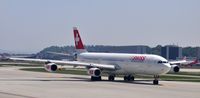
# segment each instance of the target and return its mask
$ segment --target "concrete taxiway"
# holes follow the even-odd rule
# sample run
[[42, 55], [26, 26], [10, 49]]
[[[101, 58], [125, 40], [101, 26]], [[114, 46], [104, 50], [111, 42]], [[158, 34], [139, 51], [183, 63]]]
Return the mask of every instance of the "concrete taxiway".
[[189, 68], [191, 69], [187, 68], [181, 68], [180, 71], [185, 72], [200, 72], [200, 69], [193, 69]]
[[160, 85], [152, 85], [152, 81], [141, 81], [141, 80], [129, 83], [123, 82], [120, 78], [115, 82], [103, 81], [93, 82], [89, 80], [90, 78], [89, 76], [73, 75], [51, 73], [31, 72], [18, 70], [18, 67], [0, 67], [0, 98], [122, 98], [120, 97], [129, 98], [159, 98], [157, 97], [164, 98], [199, 98], [200, 94], [200, 83], [182, 82], [160, 81]]

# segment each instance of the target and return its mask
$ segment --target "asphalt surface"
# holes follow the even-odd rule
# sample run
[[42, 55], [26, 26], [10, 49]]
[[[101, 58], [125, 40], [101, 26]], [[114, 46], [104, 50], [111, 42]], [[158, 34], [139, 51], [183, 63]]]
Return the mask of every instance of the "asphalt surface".
[[117, 78], [115, 82], [106, 81], [107, 77], [103, 77], [104, 81], [98, 81], [94, 82], [90, 81], [90, 76], [73, 75], [59, 74], [53, 73], [31, 72], [18, 70], [20, 67], [0, 67], [0, 98], [123, 98], [121, 97], [128, 98], [183, 98], [200, 98], [200, 83], [184, 82], [161, 81], [160, 80], [160, 85], [152, 85], [152, 81], [146, 80], [137, 80], [134, 82], [123, 82], [122, 78]]
[[181, 68], [180, 71], [185, 72], [200, 72], [200, 69], [196, 69], [188, 68]]

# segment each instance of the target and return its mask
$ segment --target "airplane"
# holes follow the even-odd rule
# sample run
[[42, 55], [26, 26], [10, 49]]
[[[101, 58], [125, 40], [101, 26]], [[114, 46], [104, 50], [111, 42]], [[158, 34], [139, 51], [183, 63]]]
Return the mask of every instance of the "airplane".
[[185, 56], [182, 60], [176, 61], [171, 61], [171, 65], [175, 64], [176, 65], [180, 66], [181, 67], [191, 67], [199, 62], [198, 58], [196, 58], [196, 59], [192, 61], [193, 60], [187, 61]]
[[73, 29], [75, 45], [76, 53], [74, 53], [74, 55], [75, 61], [67, 61], [55, 60], [41, 59], [21, 58], [11, 58], [13, 57], [8, 58], [9, 60], [16, 61], [24, 62], [39, 63], [44, 64], [45, 71], [46, 70], [50, 72], [54, 72], [58, 70], [58, 69], [62, 69], [65, 66], [81, 66], [85, 67], [88, 71], [88, 73], [91, 77], [91, 81], [98, 81], [102, 80], [101, 77], [102, 73], [104, 73], [108, 75], [108, 80], [110, 81], [114, 81], [116, 76], [119, 75], [123, 75], [124, 77], [124, 81], [134, 81], [135, 79], [134, 75], [149, 75], [154, 77], [153, 84], [158, 86], [159, 82], [159, 76], [165, 74], [169, 72], [179, 72], [179, 66], [172, 62], [169, 62], [164, 58], [158, 55], [150, 54], [138, 54], [118, 53], [106, 53], [88, 52], [84, 46], [78, 30], [75, 26]]

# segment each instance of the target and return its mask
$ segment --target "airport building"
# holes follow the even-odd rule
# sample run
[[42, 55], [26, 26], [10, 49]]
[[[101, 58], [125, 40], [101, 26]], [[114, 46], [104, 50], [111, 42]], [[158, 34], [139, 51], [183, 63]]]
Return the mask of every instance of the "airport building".
[[168, 45], [161, 48], [161, 56], [167, 59], [168, 60], [176, 60], [178, 58], [182, 58], [182, 48], [174, 45]]
[[147, 48], [149, 47], [143, 46], [136, 46], [133, 48], [135, 48], [133, 52], [134, 53], [143, 54], [147, 54], [148, 53], [148, 49]]
[[149, 47], [148, 46], [140, 45], [136, 45], [134, 46], [121, 46], [122, 49], [120, 51], [123, 53], [127, 53], [125, 52], [130, 53], [143, 54], [147, 54], [151, 51], [149, 51]]
[[200, 58], [200, 47], [197, 47], [196, 50], [197, 54], [196, 56], [199, 60]]
[[127, 46], [100, 46], [96, 45], [98, 46], [87, 46], [88, 51], [97, 52], [104, 52], [113, 53], [111, 52], [116, 53], [133, 53], [142, 54], [146, 54], [150, 53], [150, 48], [148, 46], [142, 45]]

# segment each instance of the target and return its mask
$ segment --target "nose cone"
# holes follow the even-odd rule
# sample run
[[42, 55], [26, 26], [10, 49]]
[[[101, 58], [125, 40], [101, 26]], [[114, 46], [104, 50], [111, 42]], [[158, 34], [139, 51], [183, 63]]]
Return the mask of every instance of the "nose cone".
[[162, 74], [165, 74], [169, 72], [171, 68], [171, 65], [168, 63], [164, 63], [166, 64], [162, 64]]

